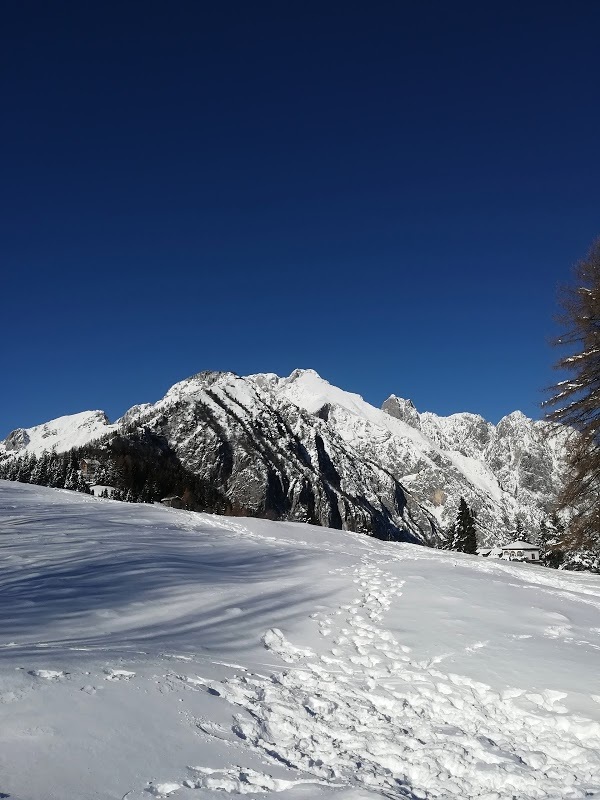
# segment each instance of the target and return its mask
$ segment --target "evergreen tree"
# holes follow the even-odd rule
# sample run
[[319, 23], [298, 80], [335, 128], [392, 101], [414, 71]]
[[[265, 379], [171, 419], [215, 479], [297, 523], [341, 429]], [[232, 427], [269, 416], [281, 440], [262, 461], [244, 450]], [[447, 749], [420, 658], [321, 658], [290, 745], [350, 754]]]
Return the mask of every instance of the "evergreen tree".
[[50, 461], [50, 457], [48, 452], [44, 451], [37, 461], [35, 465], [31, 471], [30, 482], [39, 485], [44, 486], [48, 485]]
[[15, 468], [10, 479], [25, 483], [31, 482], [31, 461], [27, 456], [16, 458]]
[[444, 535], [442, 543], [440, 547], [444, 550], [456, 550], [456, 524], [452, 523], [448, 528]]
[[553, 513], [550, 520], [550, 524], [543, 523], [540, 533], [540, 545], [541, 549], [540, 558], [543, 562], [545, 566], [557, 569], [564, 563], [565, 554], [561, 545], [562, 540], [565, 534], [565, 528], [557, 513]]
[[78, 471], [70, 464], [68, 468], [67, 474], [65, 478], [64, 488], [71, 490], [77, 490], [78, 484]]
[[524, 524], [522, 518], [519, 516], [516, 517], [515, 532], [515, 538], [518, 540], [523, 540], [524, 536]]
[[6, 472], [6, 477], [8, 480], [17, 481], [22, 462], [22, 458], [18, 457], [10, 461], [8, 465]]
[[455, 545], [452, 549], [462, 552], [472, 554], [476, 554], [477, 550], [476, 525], [476, 519], [475, 515], [466, 502], [461, 496], [456, 521]]
[[49, 458], [47, 485], [53, 488], [64, 488], [66, 477], [67, 459], [64, 453], [59, 455], [52, 453]]

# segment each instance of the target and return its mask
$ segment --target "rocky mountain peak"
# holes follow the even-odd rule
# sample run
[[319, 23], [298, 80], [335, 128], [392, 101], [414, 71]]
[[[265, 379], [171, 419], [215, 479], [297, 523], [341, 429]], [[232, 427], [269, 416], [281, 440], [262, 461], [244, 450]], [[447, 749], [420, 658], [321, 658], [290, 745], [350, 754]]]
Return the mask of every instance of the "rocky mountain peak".
[[401, 420], [417, 430], [421, 430], [421, 422], [419, 413], [410, 399], [404, 399], [392, 394], [383, 402], [381, 409], [394, 418]]
[[4, 443], [6, 450], [12, 452], [24, 449], [30, 443], [30, 437], [26, 430], [22, 428], [18, 428], [10, 433], [9, 434], [4, 441]]
[[304, 379], [316, 379], [320, 381], [327, 383], [316, 371], [310, 368], [299, 368], [292, 371], [292, 372], [285, 381], [289, 383]]

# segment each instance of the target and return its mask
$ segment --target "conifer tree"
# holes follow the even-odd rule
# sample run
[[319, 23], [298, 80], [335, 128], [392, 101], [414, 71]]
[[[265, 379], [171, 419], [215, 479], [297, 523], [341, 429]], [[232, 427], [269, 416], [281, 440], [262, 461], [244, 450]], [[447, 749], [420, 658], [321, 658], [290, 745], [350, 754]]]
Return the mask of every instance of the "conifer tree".
[[5, 477], [9, 480], [16, 481], [18, 478], [19, 470], [21, 465], [22, 459], [18, 457], [10, 461], [6, 470]]
[[[16, 459], [16, 464], [12, 479], [20, 482], [27, 483], [31, 482], [31, 467], [32, 461], [25, 456]], [[36, 465], [34, 462], [33, 466], [34, 470]]]
[[557, 513], [553, 513], [550, 520], [550, 525], [544, 522], [540, 531], [540, 537], [539, 541], [541, 549], [540, 558], [546, 566], [553, 568], [558, 568], [563, 564], [565, 555], [561, 546], [561, 542], [565, 533], [565, 528]]
[[461, 496], [456, 521], [456, 526], [455, 545], [452, 549], [471, 554], [476, 554], [477, 550], [477, 544], [475, 520], [475, 515], [466, 502]]
[[443, 541], [441, 545], [441, 549], [446, 550], [456, 550], [456, 524], [452, 523], [447, 530], [444, 535]]
[[70, 464], [65, 479], [64, 488], [71, 490], [77, 490], [78, 482], [78, 472]]
[[31, 471], [30, 482], [39, 485], [44, 486], [48, 485], [50, 458], [48, 451], [44, 451], [41, 456], [37, 460], [35, 466]]
[[524, 534], [524, 526], [522, 518], [518, 515], [516, 518], [515, 532], [515, 536], [517, 540], [523, 540]]

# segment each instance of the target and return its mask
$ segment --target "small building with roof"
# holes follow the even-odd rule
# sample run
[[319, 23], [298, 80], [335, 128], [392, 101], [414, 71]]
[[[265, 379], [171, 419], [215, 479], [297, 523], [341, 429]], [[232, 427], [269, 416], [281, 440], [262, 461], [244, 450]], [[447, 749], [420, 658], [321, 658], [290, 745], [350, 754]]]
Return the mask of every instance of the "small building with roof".
[[161, 499], [159, 503], [170, 508], [179, 509], [185, 509], [186, 505], [184, 501], [181, 497], [175, 496], [170, 496]]
[[518, 540], [502, 546], [502, 559], [520, 561], [532, 561], [539, 562], [540, 558], [540, 551], [539, 547], [523, 540]]
[[112, 499], [114, 495], [115, 491], [115, 487], [110, 486], [106, 485], [95, 484], [95, 485], [90, 486], [90, 492], [93, 496], [103, 498]]
[[97, 477], [102, 465], [98, 460], [85, 458], [80, 460], [79, 464], [80, 472], [85, 479], [93, 483]]

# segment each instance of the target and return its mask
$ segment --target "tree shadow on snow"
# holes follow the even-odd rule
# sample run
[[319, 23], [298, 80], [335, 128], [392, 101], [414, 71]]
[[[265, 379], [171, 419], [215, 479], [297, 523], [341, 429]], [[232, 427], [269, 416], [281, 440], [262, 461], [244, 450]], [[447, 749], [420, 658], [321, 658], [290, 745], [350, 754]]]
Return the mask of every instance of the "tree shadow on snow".
[[[308, 615], [325, 593], [311, 588], [308, 573], [314, 554], [282, 548], [273, 543], [225, 531], [152, 528], [146, 519], [131, 519], [104, 519], [103, 531], [89, 524], [79, 532], [70, 527], [67, 534], [37, 535], [24, 552], [31, 553], [31, 560], [11, 562], [0, 576], [0, 645], [15, 641], [17, 647], [1, 647], [2, 658], [18, 657], [39, 643], [49, 644], [46, 655], [55, 647], [165, 647], [195, 650], [202, 648], [238, 649], [255, 645], [257, 632]], [[105, 533], [109, 521], [115, 530]]]

